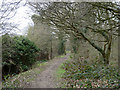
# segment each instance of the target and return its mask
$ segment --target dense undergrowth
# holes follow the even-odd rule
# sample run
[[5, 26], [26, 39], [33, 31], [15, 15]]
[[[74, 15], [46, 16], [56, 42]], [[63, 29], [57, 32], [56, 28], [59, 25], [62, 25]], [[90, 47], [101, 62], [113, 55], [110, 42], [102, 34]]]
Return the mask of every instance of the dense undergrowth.
[[119, 81], [117, 80], [120, 80], [120, 75], [118, 70], [119, 70], [117, 66], [116, 67], [114, 66], [109, 66], [111, 65], [105, 66], [105, 65], [101, 63], [101, 64], [97, 62], [92, 62], [92, 64], [85, 60], [81, 61], [76, 60], [72, 61], [68, 61], [63, 64], [65, 65], [62, 65], [62, 67], [65, 71], [64, 75], [63, 77], [66, 82], [65, 84], [64, 82], [65, 86], [65, 87], [72, 88], [116, 88], [120, 87], [118, 85]]
[[25, 72], [20, 73], [12, 77], [7, 78], [6, 80], [2, 82], [2, 86], [3, 90], [5, 88], [20, 88], [27, 87], [30, 83], [31, 82], [33, 81], [38, 74], [44, 70], [47, 64], [47, 60], [41, 60], [43, 61], [38, 61], [33, 64], [31, 68], [33, 68]]
[[23, 36], [12, 36], [5, 34], [7, 35], [3, 35], [2, 38], [2, 76], [3, 80], [4, 80], [9, 77], [11, 77], [22, 72], [29, 70], [31, 67], [36, 61], [37, 52], [39, 52], [39, 48], [31, 41], [27, 38]]

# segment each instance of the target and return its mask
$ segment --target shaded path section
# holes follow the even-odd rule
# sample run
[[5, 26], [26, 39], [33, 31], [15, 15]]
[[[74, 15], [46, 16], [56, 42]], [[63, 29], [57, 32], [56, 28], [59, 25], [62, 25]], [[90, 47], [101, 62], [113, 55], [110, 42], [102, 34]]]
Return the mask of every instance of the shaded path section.
[[56, 88], [59, 82], [56, 82], [54, 75], [54, 73], [55, 73], [57, 68], [68, 59], [69, 54], [67, 54], [67, 55], [63, 57], [59, 57], [55, 58], [49, 62], [48, 61], [48, 65], [45, 70], [38, 75], [35, 80], [31, 82], [29, 86], [26, 88]]

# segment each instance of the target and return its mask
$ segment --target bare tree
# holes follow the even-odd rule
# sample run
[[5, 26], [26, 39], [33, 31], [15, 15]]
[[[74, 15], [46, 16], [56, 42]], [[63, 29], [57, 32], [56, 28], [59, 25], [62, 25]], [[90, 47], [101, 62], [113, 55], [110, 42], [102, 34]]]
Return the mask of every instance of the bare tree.
[[2, 0], [0, 6], [1, 10], [0, 8], [0, 35], [7, 33], [8, 33], [12, 30], [17, 29], [19, 28], [17, 26], [19, 25], [10, 22], [10, 21], [16, 14], [17, 13], [17, 9], [21, 7], [22, 6], [26, 5], [27, 2], [24, 0], [20, 0], [12, 1]]
[[[72, 3], [60, 2], [62, 3], [57, 2], [55, 3], [30, 3], [31, 6], [35, 8], [37, 13], [40, 15], [39, 20], [41, 20], [46, 23], [52, 26], [54, 26], [60, 30], [62, 30], [67, 33], [71, 33], [75, 36], [79, 38], [83, 38], [85, 40], [91, 45], [98, 51], [100, 52], [103, 57], [104, 61], [105, 64], [109, 64], [109, 60], [111, 49], [111, 44], [114, 35], [118, 35], [119, 19], [119, 4], [110, 2], [108, 3], [78, 3], [76, 2]], [[93, 34], [91, 38], [91, 35], [89, 35], [93, 33], [97, 36], [100, 35], [102, 38], [99, 40], [95, 40], [94, 36]], [[98, 42], [103, 43], [103, 47], [100, 47], [100, 46], [96, 44]], [[90, 33], [86, 33], [86, 31], [88, 32]]]

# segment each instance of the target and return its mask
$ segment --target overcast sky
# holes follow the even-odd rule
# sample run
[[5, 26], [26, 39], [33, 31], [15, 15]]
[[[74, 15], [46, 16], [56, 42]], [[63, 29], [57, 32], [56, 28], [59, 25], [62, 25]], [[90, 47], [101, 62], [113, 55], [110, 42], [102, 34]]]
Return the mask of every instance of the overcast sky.
[[[33, 25], [33, 22], [32, 22], [31, 17], [34, 14], [31, 9], [27, 5], [26, 6], [22, 6], [21, 7], [17, 9], [17, 12], [16, 15], [11, 19], [11, 22], [15, 23], [15, 24], [19, 24], [18, 28], [19, 28], [20, 30], [17, 30], [16, 32], [13, 33], [16, 33], [20, 35], [24, 35], [27, 31], [29, 26], [32, 26]], [[12, 0], [8, 0], [9, 2], [12, 1]], [[42, 1], [42, 0], [37, 0], [37, 1]], [[13, 1], [17, 1], [17, 0], [13, 0]], [[36, 1], [36, 0], [32, 0], [32, 1]], [[116, 0], [116, 1], [120, 1], [120, 0]], [[23, 1], [26, 1], [26, 0], [23, 0]], [[47, 0], [48, 2], [49, 0]], [[7, 1], [7, 0], [6, 0]], [[31, 1], [31, 0], [30, 0]], [[59, 0], [58, 0], [59, 1]], [[62, 0], [63, 1], [63, 0]]]
[[[0, 24], [3, 24], [1, 23], [8, 25], [5, 23], [11, 23], [9, 24], [14, 26], [15, 24], [18, 29], [16, 29], [10, 32], [13, 33], [21, 35], [24, 35], [28, 29], [29, 26], [33, 26], [33, 21], [32, 23], [31, 17], [34, 13], [33, 12], [28, 6], [28, 5], [25, 4], [27, 0], [4, 0], [0, 0], [0, 21], [1, 19]], [[4, 34], [4, 30], [2, 31], [1, 29], [0, 32], [1, 33], [3, 32]], [[6, 30], [7, 30], [8, 27], [5, 26]], [[20, 2], [17, 6], [17, 1], [18, 3], [20, 1]], [[13, 11], [10, 10], [14, 9], [13, 10]]]
[[20, 31], [18, 30], [17, 29], [16, 33], [21, 35], [25, 34], [29, 26], [33, 25], [33, 23], [31, 19], [31, 16], [34, 14], [31, 9], [27, 6], [23, 6], [19, 8], [18, 9], [16, 14], [11, 20], [11, 22], [14, 22], [15, 24], [19, 24], [18, 29], [19, 27]]

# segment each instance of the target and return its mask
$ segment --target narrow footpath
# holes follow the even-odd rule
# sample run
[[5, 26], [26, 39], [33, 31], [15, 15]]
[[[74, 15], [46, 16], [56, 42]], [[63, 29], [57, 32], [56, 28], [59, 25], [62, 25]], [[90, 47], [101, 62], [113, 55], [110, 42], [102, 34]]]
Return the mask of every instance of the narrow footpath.
[[54, 88], [59, 87], [59, 82], [56, 82], [54, 74], [55, 74], [58, 67], [68, 59], [69, 55], [68, 53], [67, 55], [66, 55], [63, 57], [59, 57], [55, 58], [49, 62], [48, 61], [48, 65], [45, 70], [40, 73], [36, 78], [35, 80], [31, 82], [29, 86], [25, 87], [26, 88]]

